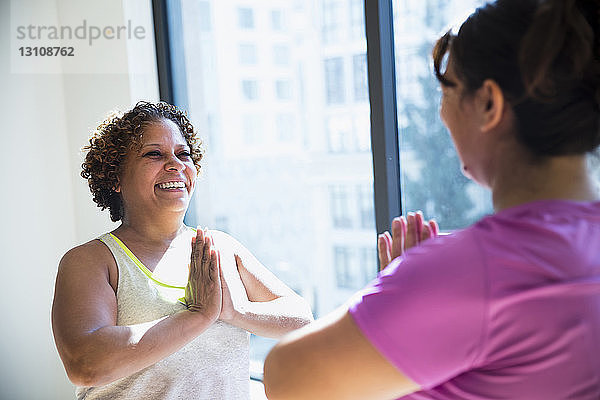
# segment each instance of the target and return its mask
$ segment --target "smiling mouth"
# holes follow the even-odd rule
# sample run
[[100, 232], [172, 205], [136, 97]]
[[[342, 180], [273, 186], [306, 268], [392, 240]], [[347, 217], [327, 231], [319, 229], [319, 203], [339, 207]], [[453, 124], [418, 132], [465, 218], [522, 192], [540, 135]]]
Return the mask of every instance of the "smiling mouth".
[[180, 181], [178, 182], [168, 182], [157, 184], [156, 186], [161, 189], [182, 189], [186, 187], [185, 183]]

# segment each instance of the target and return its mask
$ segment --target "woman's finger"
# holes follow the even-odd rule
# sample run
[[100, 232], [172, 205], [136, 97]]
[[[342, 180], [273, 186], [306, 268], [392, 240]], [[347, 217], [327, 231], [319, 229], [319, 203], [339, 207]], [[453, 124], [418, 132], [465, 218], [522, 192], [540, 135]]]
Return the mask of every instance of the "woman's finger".
[[417, 211], [415, 214], [416, 236], [417, 242], [418, 244], [421, 240], [424, 222], [424, 219], [422, 211]]
[[431, 231], [428, 224], [424, 224], [422, 227], [421, 236], [420, 241], [422, 242], [430, 238], [431, 236]]
[[418, 244], [417, 233], [417, 229], [415, 217], [415, 213], [409, 212], [407, 216], [407, 230], [404, 245], [404, 250], [408, 250], [408, 249], [413, 247]]
[[390, 236], [387, 231], [378, 236], [378, 254], [380, 266], [381, 269], [385, 268], [391, 261], [390, 247], [386, 239], [386, 235]]
[[215, 282], [219, 279], [219, 271], [217, 258], [218, 258], [217, 254], [217, 250], [211, 249], [210, 254], [210, 262], [209, 266], [208, 275], [210, 282], [214, 283]]
[[438, 236], [439, 232], [439, 227], [437, 223], [434, 219], [431, 219], [429, 222], [429, 227], [431, 231], [431, 237], [435, 237]]
[[406, 227], [406, 220], [401, 216], [393, 219], [392, 224], [391, 250], [391, 260], [402, 255], [404, 246]]

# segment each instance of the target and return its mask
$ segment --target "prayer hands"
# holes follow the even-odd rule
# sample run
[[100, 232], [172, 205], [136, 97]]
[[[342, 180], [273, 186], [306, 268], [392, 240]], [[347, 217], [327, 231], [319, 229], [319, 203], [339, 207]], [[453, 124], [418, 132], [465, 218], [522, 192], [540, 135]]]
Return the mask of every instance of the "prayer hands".
[[218, 318], [221, 311], [222, 301], [222, 293], [220, 263], [220, 255], [214, 246], [214, 242], [207, 232], [198, 228], [196, 237], [192, 238], [192, 248], [188, 281], [185, 291], [185, 301], [187, 306], [190, 311], [200, 313], [209, 319], [214, 321]]
[[402, 255], [405, 251], [430, 238], [438, 235], [439, 228], [435, 220], [424, 221], [423, 214], [419, 211], [415, 213], [408, 213], [406, 219], [404, 216], [396, 217], [392, 222], [392, 235], [387, 231], [379, 235], [378, 240], [378, 253], [380, 264], [380, 268], [383, 269], [394, 259]]
[[[233, 321], [235, 318], [237, 313], [243, 312], [243, 306], [239, 300], [243, 300], [248, 301], [247, 297], [244, 292], [243, 296], [238, 296], [236, 299], [239, 301], [234, 301], [231, 291], [228, 285], [226, 280], [223, 275], [223, 270], [221, 270], [221, 284], [223, 296], [222, 297], [222, 305], [221, 312], [218, 318], [223, 321]], [[236, 254], [234, 254], [237, 270], [238, 275], [239, 273], [239, 269], [242, 264], [240, 257]]]

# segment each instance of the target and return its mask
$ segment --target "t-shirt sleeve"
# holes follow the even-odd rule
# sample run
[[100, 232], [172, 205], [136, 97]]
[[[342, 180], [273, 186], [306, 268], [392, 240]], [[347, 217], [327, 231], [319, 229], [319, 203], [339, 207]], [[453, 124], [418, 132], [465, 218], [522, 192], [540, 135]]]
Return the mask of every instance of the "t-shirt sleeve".
[[364, 335], [380, 352], [387, 359], [404, 374], [424, 389], [430, 389], [471, 368], [481, 350], [487, 312], [485, 264], [472, 233], [467, 230], [450, 236], [438, 238], [411, 250], [404, 256], [393, 261], [371, 284], [361, 291], [349, 308], [350, 313]]

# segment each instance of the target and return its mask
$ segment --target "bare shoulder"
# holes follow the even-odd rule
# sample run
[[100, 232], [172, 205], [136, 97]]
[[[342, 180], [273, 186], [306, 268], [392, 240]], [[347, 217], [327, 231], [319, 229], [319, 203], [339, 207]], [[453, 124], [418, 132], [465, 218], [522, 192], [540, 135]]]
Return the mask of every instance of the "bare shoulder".
[[100, 240], [95, 239], [73, 248], [66, 252], [60, 261], [59, 266], [58, 275], [63, 276], [67, 275], [71, 276], [86, 277], [84, 276], [104, 277], [109, 281], [115, 290], [118, 277], [118, 272], [114, 258], [111, 252]]

